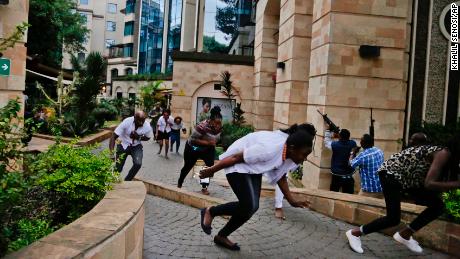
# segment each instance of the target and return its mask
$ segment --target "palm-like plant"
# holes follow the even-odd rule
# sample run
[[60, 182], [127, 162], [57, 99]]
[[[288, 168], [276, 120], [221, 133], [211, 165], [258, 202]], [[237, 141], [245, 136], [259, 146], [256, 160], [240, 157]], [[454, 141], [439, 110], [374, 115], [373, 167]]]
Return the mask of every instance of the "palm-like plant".
[[221, 88], [220, 92], [224, 95], [226, 96], [229, 101], [232, 113], [232, 118], [234, 118], [233, 103], [233, 99], [236, 95], [233, 92], [233, 87], [231, 79], [231, 74], [227, 71], [225, 71], [221, 73]]
[[96, 52], [91, 52], [82, 64], [75, 56], [72, 56], [71, 62], [74, 69], [78, 74], [78, 75], [74, 83], [74, 88], [71, 94], [71, 107], [66, 119], [67, 123], [67, 134], [80, 136], [89, 130], [89, 131], [93, 130], [96, 125], [92, 112], [96, 107], [96, 98], [99, 93], [104, 80], [104, 75], [106, 68], [106, 62], [100, 53]]
[[149, 112], [154, 106], [157, 101], [158, 97], [157, 95], [160, 87], [163, 82], [164, 81], [155, 81], [145, 86], [141, 87], [140, 100], [140, 104], [144, 110], [144, 111]]

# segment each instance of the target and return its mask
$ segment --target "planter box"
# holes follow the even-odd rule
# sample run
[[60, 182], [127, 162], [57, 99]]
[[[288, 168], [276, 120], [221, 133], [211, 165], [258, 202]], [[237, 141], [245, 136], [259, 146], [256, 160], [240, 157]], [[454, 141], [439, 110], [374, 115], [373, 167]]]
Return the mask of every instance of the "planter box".
[[146, 194], [146, 190], [142, 182], [124, 182], [114, 186], [114, 189], [108, 192], [104, 198], [90, 211], [72, 223], [20, 250], [6, 256], [7, 259], [26, 258], [132, 258], [141, 259], [143, 254], [143, 234], [145, 213], [144, 202]]

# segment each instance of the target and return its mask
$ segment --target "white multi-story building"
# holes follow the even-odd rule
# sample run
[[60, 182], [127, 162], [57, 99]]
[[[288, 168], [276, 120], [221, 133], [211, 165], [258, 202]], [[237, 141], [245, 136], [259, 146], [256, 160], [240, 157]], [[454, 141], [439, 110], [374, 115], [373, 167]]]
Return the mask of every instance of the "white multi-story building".
[[[109, 50], [112, 45], [120, 44], [123, 40], [124, 31], [125, 15], [119, 11], [125, 9], [126, 0], [79, 0], [77, 10], [86, 20], [86, 25], [90, 32], [84, 44], [85, 52], [77, 53], [77, 57], [82, 61], [91, 52], [99, 52], [105, 57], [109, 57]], [[64, 57], [62, 65], [63, 69], [72, 69], [70, 58], [70, 54], [64, 52]]]

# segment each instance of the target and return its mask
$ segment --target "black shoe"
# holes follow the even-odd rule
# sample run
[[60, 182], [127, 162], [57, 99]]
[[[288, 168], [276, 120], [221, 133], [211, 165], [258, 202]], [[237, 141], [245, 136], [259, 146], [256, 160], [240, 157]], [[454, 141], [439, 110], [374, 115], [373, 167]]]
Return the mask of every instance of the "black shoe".
[[231, 246], [224, 242], [218, 239], [217, 240], [215, 236], [214, 238], [214, 243], [219, 246], [226, 248], [233, 251], [239, 251], [240, 249], [240, 248], [237, 243], [235, 243], [232, 245]]
[[213, 227], [204, 225], [204, 218], [206, 210], [206, 208], [202, 209], [201, 210], [201, 225], [203, 232], [204, 232], [208, 235], [210, 235], [212, 230], [212, 228]]

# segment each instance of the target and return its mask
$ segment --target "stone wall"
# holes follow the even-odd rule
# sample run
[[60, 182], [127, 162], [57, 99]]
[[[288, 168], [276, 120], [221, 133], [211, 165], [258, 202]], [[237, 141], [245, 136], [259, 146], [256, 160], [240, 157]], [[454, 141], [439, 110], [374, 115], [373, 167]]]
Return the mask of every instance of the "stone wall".
[[311, 35], [313, 4], [313, 0], [283, 0], [281, 4], [279, 23], [278, 62], [282, 62], [286, 65], [284, 69], [277, 69], [275, 103], [273, 129], [284, 128], [295, 123], [302, 123], [307, 121], [307, 107], [309, 79], [310, 54], [311, 50]]
[[104, 198], [89, 212], [74, 222], [24, 248], [5, 257], [8, 259], [19, 258], [134, 258], [143, 258], [143, 237], [145, 212], [144, 205], [146, 190], [142, 182], [123, 182], [116, 185], [113, 190], [108, 192]]
[[[333, 121], [342, 128], [349, 129], [353, 138], [358, 139], [368, 131], [370, 123], [370, 107], [374, 110], [376, 146], [382, 149], [387, 157], [400, 149], [399, 141], [403, 137], [408, 59], [406, 51], [409, 39], [408, 26], [410, 10], [409, 1], [404, 0], [386, 1], [360, 1], [356, 0], [340, 1], [330, 1], [314, 0], [312, 33], [308, 97], [307, 121], [314, 124], [318, 131], [314, 151], [305, 165], [304, 185], [313, 188], [329, 189], [330, 175], [329, 170], [331, 153], [323, 147], [324, 124], [322, 117], [317, 113], [316, 108], [328, 114]], [[380, 57], [370, 59], [360, 58], [359, 51], [360, 45], [373, 45], [380, 46]]]
[[[174, 61], [172, 86], [173, 94], [171, 108], [173, 116], [182, 116], [184, 125], [188, 130], [195, 122], [195, 118], [197, 97], [206, 97], [205, 94], [209, 97], [214, 97], [226, 98], [223, 94], [210, 88], [210, 86], [221, 81], [220, 74], [224, 71], [229, 71], [231, 76], [237, 101], [241, 101], [242, 105], [242, 109], [246, 112], [244, 115], [247, 123], [252, 124], [254, 119], [251, 113], [253, 108], [252, 103], [252, 98], [253, 68], [252, 64], [243, 64], [236, 62], [229, 64], [234, 56], [226, 55], [220, 56], [224, 58], [214, 61], [211, 54], [193, 53], [193, 60], [189, 58], [180, 58], [173, 56]], [[198, 96], [198, 93], [205, 88], [209, 89]]]
[[254, 118], [253, 125], [257, 130], [272, 130], [273, 124], [275, 97], [276, 65], [278, 53], [278, 41], [279, 33], [278, 33], [280, 14], [280, 0], [262, 0], [257, 3], [255, 36], [254, 47], [254, 72], [253, 95], [253, 108], [251, 112]]
[[[28, 41], [25, 35], [23, 39], [16, 43], [13, 48], [9, 48], [3, 52], [3, 58], [10, 59], [11, 61], [10, 76], [0, 76], [0, 107], [2, 107], [11, 99], [19, 98], [22, 103], [23, 101], [23, 96], [22, 92], [25, 88], [25, 77], [26, 73], [25, 69], [26, 65], [26, 57], [27, 49], [24, 44]], [[0, 5], [0, 40], [9, 37], [15, 30], [16, 26], [24, 22], [28, 21], [29, 0], [18, 0], [16, 1], [10, 1], [8, 5]]]

